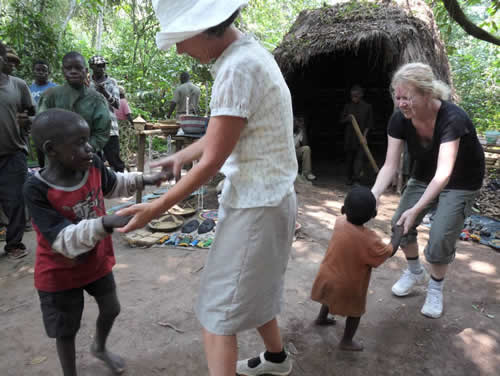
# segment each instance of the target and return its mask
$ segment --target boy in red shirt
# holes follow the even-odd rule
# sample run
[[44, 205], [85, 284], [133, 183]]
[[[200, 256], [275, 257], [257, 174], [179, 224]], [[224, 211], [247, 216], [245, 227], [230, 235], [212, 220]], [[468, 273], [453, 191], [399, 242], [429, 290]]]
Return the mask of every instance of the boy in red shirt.
[[92, 153], [92, 148], [89, 144], [90, 129], [84, 119], [76, 113], [59, 109], [50, 109], [40, 114], [35, 118], [32, 128], [32, 136], [36, 146], [43, 150], [48, 159], [48, 165], [28, 179], [24, 187], [24, 195], [30, 209], [37, 236], [37, 246], [34, 277], [41, 303], [44, 324], [48, 336], [56, 339], [57, 350], [64, 376], [76, 376], [75, 351], [75, 338], [80, 325], [84, 302], [83, 290], [95, 298], [99, 308], [95, 337], [90, 349], [93, 355], [106, 363], [115, 374], [124, 371], [124, 360], [107, 350], [106, 341], [114, 321], [120, 310], [112, 269], [115, 263], [111, 234], [115, 228], [124, 226], [131, 218], [105, 214], [104, 198], [129, 196], [146, 185], [158, 184], [167, 177], [164, 172], [149, 177], [138, 174], [115, 173], [105, 167], [100, 159]]
[[364, 347], [359, 343], [353, 340], [361, 318], [365, 311], [367, 292], [371, 274], [371, 269], [380, 265], [397, 251], [402, 235], [402, 226], [396, 226], [390, 244], [385, 244], [375, 232], [363, 226], [367, 222], [376, 215], [376, 199], [368, 188], [360, 186], [355, 186], [346, 197], [341, 212], [346, 216], [337, 218], [331, 240], [312, 288], [312, 299], [323, 304], [316, 320], [317, 325], [331, 325], [335, 323], [334, 319], [328, 318], [328, 313], [346, 316], [346, 324], [344, 334], [340, 344], [341, 350], [361, 351]]

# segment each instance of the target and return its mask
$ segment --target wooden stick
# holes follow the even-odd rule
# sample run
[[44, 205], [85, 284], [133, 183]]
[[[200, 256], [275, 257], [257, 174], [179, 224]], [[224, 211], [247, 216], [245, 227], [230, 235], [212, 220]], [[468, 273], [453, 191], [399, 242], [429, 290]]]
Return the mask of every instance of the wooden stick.
[[[145, 145], [145, 141], [146, 135], [142, 132], [141, 132], [137, 134], [138, 140], [137, 166], [137, 171], [140, 172], [144, 172], [144, 161]], [[142, 190], [137, 190], [136, 195], [136, 203], [142, 203]]]
[[354, 115], [350, 114], [352, 124], [356, 134], [357, 134], [359, 140], [369, 160], [369, 161], [373, 168], [376, 174], [378, 174], [379, 170], [379, 169], [368, 147], [366, 139], [362, 133], [360, 129], [356, 119]]

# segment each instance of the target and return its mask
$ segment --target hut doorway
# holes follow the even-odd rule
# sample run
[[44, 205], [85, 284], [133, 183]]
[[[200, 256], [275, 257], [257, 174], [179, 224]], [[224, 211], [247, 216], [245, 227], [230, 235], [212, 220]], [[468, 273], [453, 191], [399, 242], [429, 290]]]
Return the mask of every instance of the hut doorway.
[[[362, 2], [353, 0], [348, 2], [302, 11], [281, 43], [274, 51], [274, 55], [290, 88], [295, 116], [303, 116], [308, 130], [308, 139], [312, 150], [313, 170], [318, 176], [344, 175], [344, 135], [346, 124], [339, 122], [343, 107], [350, 99], [350, 89], [355, 83], [365, 88], [364, 100], [372, 105], [374, 114], [374, 127], [368, 135], [368, 144], [379, 166], [383, 164], [387, 143], [386, 128], [394, 107], [389, 88], [393, 71], [403, 64], [417, 61], [427, 63], [433, 68], [436, 77], [452, 86], [448, 59], [431, 11], [424, 2], [417, 0], [371, 0]], [[367, 167], [367, 171], [371, 174], [371, 168]]]
[[393, 110], [393, 104], [389, 89], [392, 68], [385, 63], [386, 59], [367, 45], [359, 49], [355, 55], [351, 52], [346, 51], [339, 53], [318, 55], [310, 59], [308, 65], [288, 78], [288, 84], [291, 90], [295, 116], [303, 116], [307, 128], [309, 143], [312, 149], [314, 168], [326, 173], [338, 175], [345, 173], [341, 167], [344, 161], [344, 135], [346, 126], [352, 125], [340, 122], [342, 110], [345, 104], [350, 101], [350, 88], [356, 84], [361, 85], [364, 89], [364, 100], [372, 105], [374, 116], [374, 125], [368, 136], [369, 147], [380, 166], [383, 162], [387, 143], [386, 132], [387, 124]]

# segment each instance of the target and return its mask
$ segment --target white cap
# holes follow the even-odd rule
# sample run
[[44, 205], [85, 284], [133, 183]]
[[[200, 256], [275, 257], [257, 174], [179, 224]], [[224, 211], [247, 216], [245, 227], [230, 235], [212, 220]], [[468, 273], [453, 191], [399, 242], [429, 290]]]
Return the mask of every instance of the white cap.
[[248, 3], [248, 0], [153, 0], [153, 7], [160, 24], [160, 31], [156, 36], [156, 41], [158, 48], [166, 50], [174, 44], [190, 38], [214, 26], [218, 25], [230, 17], [235, 11]]

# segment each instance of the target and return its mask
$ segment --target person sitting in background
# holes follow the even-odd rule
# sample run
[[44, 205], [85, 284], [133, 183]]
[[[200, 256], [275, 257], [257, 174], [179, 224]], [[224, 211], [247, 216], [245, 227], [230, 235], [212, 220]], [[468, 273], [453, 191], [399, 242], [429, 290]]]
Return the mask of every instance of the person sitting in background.
[[310, 146], [308, 146], [306, 130], [303, 118], [294, 118], [294, 140], [297, 159], [301, 162], [301, 173], [306, 179], [311, 181], [316, 179], [316, 176], [312, 174], [311, 155], [311, 150]]
[[[190, 75], [186, 72], [182, 72], [180, 75], [180, 80], [181, 84], [176, 88], [174, 92], [174, 96], [167, 113], [167, 117], [170, 118], [175, 108], [177, 107], [176, 114], [177, 119], [182, 115], [187, 113], [195, 115], [198, 113], [198, 105], [200, 94], [200, 89], [190, 81]], [[186, 108], [186, 100], [189, 96], [189, 109]]]

